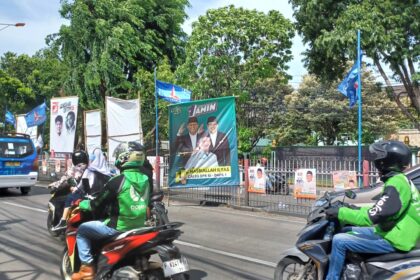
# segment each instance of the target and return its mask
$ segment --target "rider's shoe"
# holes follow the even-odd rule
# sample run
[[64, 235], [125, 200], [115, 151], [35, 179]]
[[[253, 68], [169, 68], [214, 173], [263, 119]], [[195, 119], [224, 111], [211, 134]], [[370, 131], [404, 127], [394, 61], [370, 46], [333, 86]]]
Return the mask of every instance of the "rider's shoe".
[[67, 225], [67, 220], [63, 219], [61, 219], [59, 223], [54, 227], [50, 230], [55, 231], [59, 231], [65, 229], [66, 229]]
[[71, 279], [72, 280], [93, 280], [95, 277], [95, 269], [93, 265], [81, 265], [79, 272], [75, 273], [72, 274]]

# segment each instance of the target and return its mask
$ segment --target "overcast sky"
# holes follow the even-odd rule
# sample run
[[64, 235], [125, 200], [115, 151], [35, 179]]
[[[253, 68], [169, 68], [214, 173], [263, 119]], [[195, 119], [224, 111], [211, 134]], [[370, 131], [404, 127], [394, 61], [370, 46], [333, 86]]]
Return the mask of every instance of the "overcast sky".
[[[32, 55], [38, 50], [46, 46], [45, 41], [46, 36], [57, 32], [62, 24], [67, 24], [59, 15], [60, 0], [0, 0], [0, 23], [10, 23], [23, 22], [27, 24], [23, 27], [8, 27], [0, 32], [0, 55], [8, 51], [14, 52], [18, 54], [25, 54]], [[249, 9], [256, 9], [263, 12], [271, 10], [278, 10], [287, 18], [293, 20], [292, 15], [292, 9], [287, 0], [190, 0], [191, 7], [186, 10], [189, 18], [183, 25], [185, 32], [191, 34], [191, 25], [200, 15], [204, 15], [208, 9], [222, 7], [231, 4]], [[305, 50], [300, 37], [296, 36], [293, 41], [292, 53], [293, 51], [294, 60], [289, 64], [290, 68], [288, 73], [293, 76], [291, 83], [295, 88], [301, 80], [306, 71], [303, 66], [301, 53]]]

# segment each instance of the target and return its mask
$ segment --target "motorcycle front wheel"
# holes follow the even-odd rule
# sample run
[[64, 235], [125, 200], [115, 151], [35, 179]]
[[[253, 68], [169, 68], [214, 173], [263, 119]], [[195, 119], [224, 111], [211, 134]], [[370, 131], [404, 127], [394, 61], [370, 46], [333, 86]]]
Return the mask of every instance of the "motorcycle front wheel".
[[305, 268], [305, 264], [303, 262], [296, 258], [288, 257], [284, 257], [279, 263], [276, 268], [274, 276], [274, 280], [293, 280], [298, 279], [315, 280], [317, 275], [312, 275], [317, 273], [309, 273], [308, 275], [304, 275], [304, 277], [301, 277], [301, 273], [303, 272]]
[[53, 226], [54, 227], [53, 215], [51, 211], [48, 211], [47, 222], [47, 226], [48, 232], [49, 232], [51, 236], [56, 237], [57, 237], [61, 234], [59, 232], [53, 231], [52, 230]]

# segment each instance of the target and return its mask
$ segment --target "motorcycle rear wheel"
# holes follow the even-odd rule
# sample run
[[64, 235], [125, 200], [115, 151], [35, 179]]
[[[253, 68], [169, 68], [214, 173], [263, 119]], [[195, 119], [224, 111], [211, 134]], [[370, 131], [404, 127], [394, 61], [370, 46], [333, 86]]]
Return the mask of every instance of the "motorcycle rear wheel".
[[[279, 263], [276, 268], [274, 276], [274, 280], [291, 280], [300, 279], [300, 274], [304, 268], [305, 264], [303, 262], [296, 258], [290, 257], [284, 257]], [[315, 280], [316, 278], [316, 274], [315, 277], [312, 275], [305, 275], [303, 279], [310, 280]]]

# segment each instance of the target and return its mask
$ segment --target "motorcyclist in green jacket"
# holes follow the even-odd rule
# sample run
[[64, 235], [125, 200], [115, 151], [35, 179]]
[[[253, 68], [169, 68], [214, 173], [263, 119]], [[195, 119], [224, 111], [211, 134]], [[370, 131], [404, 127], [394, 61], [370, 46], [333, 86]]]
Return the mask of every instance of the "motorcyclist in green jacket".
[[91, 249], [91, 244], [96, 242], [116, 235], [122, 232], [137, 228], [144, 227], [147, 216], [147, 210], [150, 196], [149, 177], [142, 170], [145, 159], [145, 153], [142, 145], [137, 142], [129, 142], [125, 146], [127, 150], [120, 150], [116, 162], [116, 166], [120, 166], [121, 174], [112, 178], [94, 200], [84, 200], [80, 202], [79, 206], [82, 211], [89, 211], [96, 217], [102, 217], [104, 209], [107, 209], [107, 218], [103, 221], [90, 221], [82, 224], [77, 231], [77, 243], [80, 259], [82, 264], [79, 272], [73, 274], [71, 280], [88, 279], [94, 279], [95, 271]]
[[380, 141], [371, 145], [369, 151], [375, 155], [374, 163], [379, 172], [384, 185], [382, 195], [373, 207], [352, 207], [331, 208], [326, 211], [327, 217], [331, 220], [338, 219], [341, 224], [355, 225], [360, 227], [352, 227], [350, 232], [336, 234], [333, 238], [327, 280], [339, 280], [347, 251], [351, 251], [359, 253], [370, 253], [383, 254], [396, 251], [409, 251], [415, 247], [420, 235], [420, 204], [419, 193], [413, 183], [409, 181], [402, 172], [411, 162], [411, 151], [407, 146], [398, 141]]

